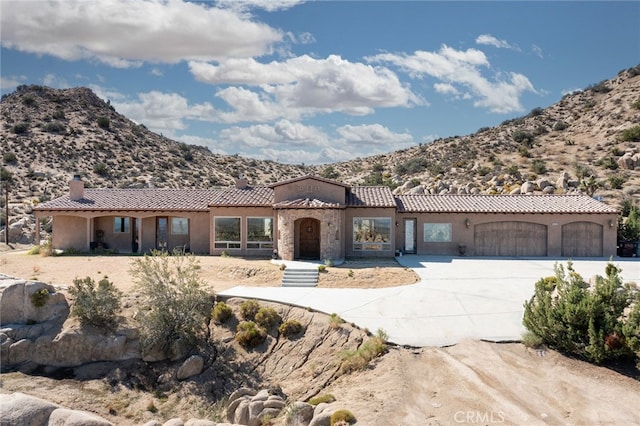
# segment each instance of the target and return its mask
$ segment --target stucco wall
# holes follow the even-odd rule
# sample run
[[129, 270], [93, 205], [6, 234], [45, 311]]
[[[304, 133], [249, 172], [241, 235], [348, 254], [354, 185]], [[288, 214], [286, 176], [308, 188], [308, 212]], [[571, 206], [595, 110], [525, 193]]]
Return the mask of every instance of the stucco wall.
[[[547, 226], [547, 256], [558, 257], [562, 255], [562, 226], [569, 223], [578, 222], [590, 222], [600, 224], [603, 230], [602, 242], [603, 248], [603, 256], [616, 256], [616, 214], [495, 214], [435, 213], [398, 213], [399, 228], [396, 234], [396, 244], [399, 249], [404, 248], [404, 218], [417, 218], [417, 250], [419, 254], [448, 255], [459, 255], [459, 245], [466, 245], [466, 255], [475, 256], [474, 243], [474, 230], [476, 225], [493, 222], [516, 221], [540, 224]], [[423, 231], [425, 223], [452, 223], [452, 235], [451, 242], [428, 243], [424, 242]], [[591, 244], [592, 242], [586, 240], [583, 244]], [[469, 226], [465, 225], [468, 220]]]
[[57, 215], [53, 217], [53, 233], [52, 244], [54, 248], [63, 250], [74, 249], [82, 251], [89, 250], [87, 234], [88, 222], [86, 218], [74, 216]]

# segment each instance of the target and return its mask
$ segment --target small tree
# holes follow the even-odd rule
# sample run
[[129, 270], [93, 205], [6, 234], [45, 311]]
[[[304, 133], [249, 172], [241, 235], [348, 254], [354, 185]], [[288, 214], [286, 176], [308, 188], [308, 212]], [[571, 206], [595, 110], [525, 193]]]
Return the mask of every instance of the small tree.
[[567, 273], [561, 265], [556, 264], [554, 277], [539, 280], [535, 285], [534, 296], [524, 304], [525, 309], [523, 321], [524, 326], [546, 344], [563, 352], [582, 357], [591, 362], [599, 363], [625, 355], [633, 354], [638, 349], [631, 346], [632, 341], [638, 343], [638, 317], [625, 316], [625, 311], [632, 303], [636, 303], [635, 311], [638, 311], [637, 305], [640, 301], [637, 291], [630, 285], [623, 285], [619, 274], [621, 270], [610, 263], [606, 266], [606, 277], [597, 276], [592, 289], [573, 268], [570, 261], [567, 267]]
[[158, 348], [166, 356], [175, 358], [184, 354], [185, 349], [198, 345], [204, 337], [208, 316], [212, 307], [212, 298], [204, 289], [204, 283], [199, 274], [200, 269], [196, 257], [177, 250], [171, 255], [166, 252], [154, 251], [149, 255], [134, 260], [130, 270], [135, 282], [137, 290], [141, 293], [143, 309], [138, 318], [141, 326], [142, 348], [147, 353]]
[[121, 305], [120, 301], [122, 294], [106, 276], [97, 283], [90, 277], [82, 279], [76, 278], [73, 282], [73, 286], [69, 288], [69, 292], [75, 299], [71, 311], [72, 315], [78, 317], [81, 323], [103, 328], [111, 329], [115, 326], [117, 313], [120, 311]]

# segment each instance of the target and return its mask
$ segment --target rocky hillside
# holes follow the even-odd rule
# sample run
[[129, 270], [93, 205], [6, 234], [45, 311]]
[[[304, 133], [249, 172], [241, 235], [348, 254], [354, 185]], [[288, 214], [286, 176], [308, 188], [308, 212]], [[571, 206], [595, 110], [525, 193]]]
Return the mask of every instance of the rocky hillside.
[[229, 184], [241, 173], [255, 183], [269, 183], [311, 172], [353, 184], [384, 184], [396, 187], [398, 192], [462, 193], [467, 192], [498, 193], [583, 191], [601, 196], [608, 203], [619, 206], [623, 200], [640, 197], [640, 66], [622, 71], [614, 78], [565, 96], [561, 101], [545, 109], [535, 108], [526, 116], [509, 120], [493, 128], [483, 128], [471, 135], [449, 137], [396, 152], [321, 166], [290, 165], [212, 153], [206, 148], [177, 142], [157, 134], [117, 113], [112, 106], [85, 88], [58, 90], [40, 86], [22, 86], [2, 98], [0, 136], [1, 165], [14, 175], [10, 200], [12, 221], [28, 216], [34, 204], [62, 195], [67, 191], [67, 182], [73, 174], [80, 173], [90, 187], [182, 187], [205, 188]]

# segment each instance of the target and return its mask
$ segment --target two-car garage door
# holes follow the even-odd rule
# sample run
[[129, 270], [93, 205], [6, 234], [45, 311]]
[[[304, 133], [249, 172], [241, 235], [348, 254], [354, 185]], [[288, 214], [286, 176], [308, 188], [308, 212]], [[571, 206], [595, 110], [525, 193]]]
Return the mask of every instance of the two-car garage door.
[[524, 257], [547, 256], [547, 226], [535, 223], [512, 221], [506, 221], [504, 222], [494, 222], [476, 225], [474, 228], [474, 235], [475, 255], [480, 256], [519, 256]]

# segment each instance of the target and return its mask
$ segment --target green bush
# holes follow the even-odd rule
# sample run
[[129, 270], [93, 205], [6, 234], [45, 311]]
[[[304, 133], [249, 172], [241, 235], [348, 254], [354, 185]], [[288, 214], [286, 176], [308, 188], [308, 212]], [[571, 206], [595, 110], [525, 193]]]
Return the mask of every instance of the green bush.
[[562, 131], [569, 127], [569, 125], [563, 121], [559, 120], [561, 121], [558, 121], [554, 124], [553, 129], [555, 131]]
[[622, 131], [620, 138], [623, 141], [631, 141], [635, 142], [640, 141], [640, 126], [638, 125], [637, 125]]
[[257, 313], [261, 308], [261, 306], [257, 300], [251, 299], [252, 300], [247, 300], [241, 303], [240, 308], [240, 314], [242, 318], [246, 321], [254, 321]]
[[640, 110], [640, 99], [639, 99], [635, 101], [631, 104], [631, 106], [632, 108]]
[[329, 317], [329, 326], [333, 329], [338, 329], [344, 322], [344, 321], [338, 314], [334, 313], [332, 313]]
[[186, 350], [203, 342], [206, 335], [206, 322], [212, 308], [212, 297], [204, 289], [206, 285], [200, 276], [200, 267], [195, 256], [178, 250], [170, 254], [165, 251], [155, 251], [141, 258], [133, 259], [130, 271], [136, 285], [136, 289], [142, 296], [140, 313], [137, 318], [141, 328], [141, 339], [143, 351], [148, 352], [157, 349], [161, 350], [166, 356], [174, 357], [183, 355]]
[[30, 298], [32, 305], [38, 308], [41, 307], [45, 306], [49, 298], [49, 291], [45, 288], [43, 288], [33, 293]]
[[121, 304], [120, 302], [122, 294], [106, 277], [102, 279], [96, 284], [92, 278], [87, 277], [83, 279], [76, 278], [73, 282], [73, 286], [69, 288], [69, 292], [75, 299], [72, 307], [71, 314], [79, 318], [81, 323], [104, 328], [111, 328], [115, 325], [117, 313], [120, 311]]
[[59, 122], [55, 121], [53, 122], [47, 123], [43, 128], [44, 131], [51, 133], [64, 133], [66, 130], [66, 126]]
[[324, 265], [318, 265], [318, 271], [322, 273], [325, 272], [326, 272], [326, 266]]
[[335, 425], [340, 422], [344, 422], [350, 424], [356, 423], [356, 419], [352, 412], [348, 410], [342, 409], [336, 411], [331, 415], [330, 422], [331, 426]]
[[27, 132], [29, 127], [28, 123], [24, 122], [20, 122], [22, 123], [18, 123], [11, 128], [12, 133], [17, 134], [23, 134]]
[[614, 189], [621, 189], [626, 180], [625, 177], [618, 175], [613, 175], [608, 178], [608, 180], [611, 188]]
[[104, 163], [100, 162], [94, 164], [93, 169], [94, 173], [96, 173], [96, 174], [104, 177], [109, 175], [109, 169], [107, 165]]
[[217, 323], [222, 324], [229, 320], [233, 316], [233, 312], [230, 306], [223, 302], [217, 302], [212, 310], [211, 316]]
[[355, 351], [346, 351], [341, 354], [341, 363], [340, 368], [341, 372], [346, 373], [359, 370], [364, 370], [372, 360], [381, 355], [387, 351], [387, 346], [386, 341], [388, 338], [387, 334], [381, 329], [379, 329], [376, 335], [371, 337], [365, 342]]
[[534, 159], [531, 165], [531, 169], [533, 173], [540, 174], [545, 174], [547, 171], [546, 165], [543, 159]]
[[[598, 276], [592, 289], [573, 268], [569, 261], [566, 272], [562, 265], [556, 264], [555, 269], [556, 282], [551, 286], [549, 280], [540, 279], [535, 285], [534, 295], [524, 305], [525, 309], [523, 323], [525, 327], [547, 345], [562, 352], [581, 357], [593, 363], [599, 363], [624, 356], [636, 356], [639, 349], [640, 313], [636, 314], [640, 300], [637, 289], [622, 283], [619, 268], [610, 263], [606, 266], [605, 277]], [[633, 314], [625, 316], [625, 311], [634, 303]]]
[[512, 135], [512, 139], [516, 142], [520, 143], [524, 146], [530, 149], [533, 145], [535, 140], [535, 136], [532, 134], [528, 132], [526, 132], [522, 130], [516, 130]]
[[252, 321], [244, 321], [239, 323], [235, 337], [236, 341], [241, 345], [246, 348], [254, 348], [258, 346], [264, 342], [267, 334], [265, 330]]
[[17, 162], [17, 158], [16, 153], [8, 151], [10, 152], [5, 152], [2, 157], [4, 163], [7, 164], [14, 164]]
[[263, 307], [258, 310], [255, 316], [255, 322], [266, 330], [270, 329], [274, 326], [280, 324], [281, 318], [277, 311], [273, 308]]
[[98, 117], [97, 122], [98, 126], [103, 129], [108, 130], [110, 127], [110, 122], [109, 118], [102, 116], [100, 117]]
[[303, 331], [303, 326], [298, 320], [292, 319], [293, 320], [288, 320], [282, 323], [279, 327], [279, 332], [283, 337], [290, 338], [299, 334]]
[[331, 403], [336, 401], [336, 398], [331, 394], [323, 394], [312, 398], [308, 401], [309, 404], [315, 406], [321, 403]]

